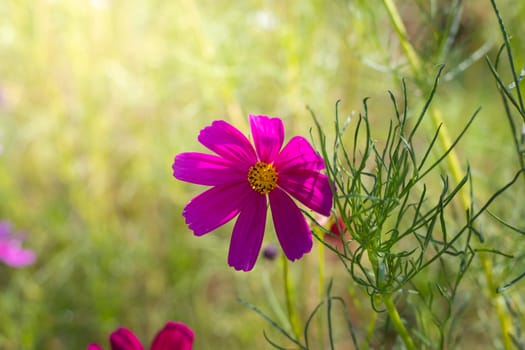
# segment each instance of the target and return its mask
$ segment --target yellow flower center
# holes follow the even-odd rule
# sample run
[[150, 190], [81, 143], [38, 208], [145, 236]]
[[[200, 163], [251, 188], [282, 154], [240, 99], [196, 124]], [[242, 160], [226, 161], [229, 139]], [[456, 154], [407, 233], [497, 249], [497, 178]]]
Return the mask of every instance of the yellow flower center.
[[258, 161], [255, 165], [251, 166], [248, 172], [248, 181], [252, 189], [262, 194], [266, 194], [273, 190], [277, 186], [278, 175], [276, 170], [272, 164], [265, 163]]

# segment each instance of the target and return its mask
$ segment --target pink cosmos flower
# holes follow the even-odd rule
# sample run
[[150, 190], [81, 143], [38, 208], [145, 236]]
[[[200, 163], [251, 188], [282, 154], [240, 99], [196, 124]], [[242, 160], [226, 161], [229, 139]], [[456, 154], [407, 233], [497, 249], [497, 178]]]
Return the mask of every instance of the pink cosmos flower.
[[18, 267], [22, 267], [33, 264], [36, 258], [36, 257], [33, 251], [24, 249], [22, 247], [22, 238], [13, 234], [12, 232], [11, 225], [6, 221], [0, 221], [0, 261], [4, 262], [6, 265], [17, 268]]
[[[168, 321], [155, 337], [150, 348], [152, 350], [191, 350], [194, 338], [194, 333], [188, 326], [180, 322]], [[121, 327], [109, 335], [111, 350], [144, 350], [142, 344], [135, 334], [128, 329], [123, 327]], [[87, 350], [103, 350], [100, 345], [93, 343], [88, 345]]]
[[183, 215], [190, 229], [198, 236], [208, 233], [238, 216], [234, 226], [229, 251], [228, 264], [238, 270], [250, 271], [257, 260], [263, 238], [267, 213], [268, 199], [276, 233], [281, 246], [288, 259], [292, 261], [301, 257], [312, 249], [312, 236], [308, 224], [292, 197], [314, 211], [326, 216], [330, 214], [332, 203], [332, 193], [327, 177], [318, 171], [324, 169], [324, 162], [304, 137], [294, 136], [283, 148], [284, 134], [282, 119], [251, 115], [249, 119], [254, 145], [238, 130], [223, 120], [215, 121], [199, 133], [198, 141], [217, 155], [192, 152], [178, 154], [172, 167], [174, 177], [183, 181], [213, 187], [192, 199], [183, 210]]

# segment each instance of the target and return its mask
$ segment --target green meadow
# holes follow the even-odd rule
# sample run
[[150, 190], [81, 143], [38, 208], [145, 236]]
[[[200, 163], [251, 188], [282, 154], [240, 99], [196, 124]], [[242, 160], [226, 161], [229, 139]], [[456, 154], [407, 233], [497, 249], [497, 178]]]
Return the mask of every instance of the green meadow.
[[[167, 320], [183, 321], [195, 331], [195, 349], [271, 349], [263, 334], [288, 349], [297, 348], [259, 314], [244, 304], [252, 304], [287, 330], [287, 322], [281, 258], [271, 261], [260, 257], [252, 272], [237, 272], [226, 264], [232, 222], [202, 237], [195, 237], [185, 224], [181, 213], [187, 202], [205, 188], [173, 179], [171, 166], [176, 153], [191, 151], [208, 152], [196, 139], [200, 130], [216, 119], [224, 119], [247, 134], [249, 113], [282, 117], [288, 138], [302, 134], [319, 147], [313, 113], [331, 139], [337, 100], [340, 120], [363, 113], [363, 99], [367, 98], [369, 120], [378, 144], [384, 143], [394, 111], [388, 90], [402, 103], [405, 80], [409, 115], [416, 116], [422, 109], [441, 65], [445, 64], [432, 102], [452, 139], [458, 136], [477, 109], [482, 107], [454, 150], [463, 172], [469, 167], [472, 181], [466, 189], [478, 210], [523, 167], [525, 122], [511, 103], [505, 104], [487, 59], [494, 63], [504, 39], [490, 1], [430, 0], [395, 0], [410, 43], [422, 62], [422, 70], [415, 74], [383, 1], [345, 0], [330, 1], [62, 0], [1, 0], [0, 13], [0, 220], [8, 220], [25, 238], [24, 246], [38, 254], [34, 265], [17, 269], [0, 264], [0, 350], [42, 349], [63, 350], [82, 349], [94, 341], [109, 349], [108, 335], [120, 325], [132, 329], [146, 346]], [[521, 175], [511, 189], [498, 196], [477, 226], [483, 232], [484, 243], [473, 237], [471, 244], [476, 253], [451, 304], [452, 316], [444, 326], [450, 348], [522, 349], [525, 345], [525, 278], [499, 293], [495, 291], [525, 272], [525, 177]], [[333, 327], [336, 349], [353, 349], [344, 314], [350, 316], [360, 348], [404, 349], [385, 312], [374, 313], [370, 295], [350, 278], [337, 256], [315, 241], [312, 253], [289, 265], [293, 299], [301, 329], [332, 283], [331, 293], [344, 299], [346, 312], [334, 303]], [[503, 0], [496, 2], [508, 33], [517, 75], [525, 66], [525, 2]], [[422, 349], [439, 348], [439, 344], [423, 341], [422, 330], [439, 337], [434, 317], [409, 295], [398, 301], [399, 312], [412, 333]], [[327, 349], [326, 309], [311, 321], [312, 349]], [[438, 263], [417, 276], [417, 282], [435, 290], [437, 304], [442, 296], [432, 283], [441, 270]], [[430, 193], [441, 193], [441, 175], [452, 178], [445, 162], [426, 181]], [[422, 145], [432, 139], [437, 126], [424, 117], [417, 138]], [[506, 85], [514, 82], [504, 49], [497, 70]], [[465, 213], [458, 200], [446, 220], [463, 220]], [[263, 245], [278, 242], [270, 224]], [[459, 263], [452, 256], [441, 268]], [[322, 259], [324, 275], [319, 278], [319, 263]], [[443, 153], [437, 147], [431, 158]], [[493, 217], [504, 219], [508, 227]]]

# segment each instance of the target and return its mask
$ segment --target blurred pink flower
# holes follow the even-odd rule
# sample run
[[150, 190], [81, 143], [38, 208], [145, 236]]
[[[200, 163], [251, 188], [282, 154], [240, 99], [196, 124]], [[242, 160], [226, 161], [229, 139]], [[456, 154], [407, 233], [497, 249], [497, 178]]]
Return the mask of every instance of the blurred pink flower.
[[[161, 329], [153, 340], [150, 350], [191, 350], [193, 345], [194, 335], [193, 330], [183, 323], [180, 322], [168, 321], [165, 325], [163, 329]], [[143, 350], [144, 348], [141, 342], [133, 332], [126, 328], [121, 327], [109, 335], [111, 350]], [[102, 347], [97, 344], [93, 343], [88, 345], [87, 350], [102, 350]]]
[[10, 223], [6, 221], [0, 221], [0, 261], [4, 262], [7, 265], [13, 267], [22, 267], [33, 264], [36, 259], [36, 257], [33, 251], [21, 248], [23, 239], [19, 236], [13, 235]]
[[284, 134], [284, 127], [281, 119], [262, 116], [250, 115], [250, 123], [254, 146], [250, 142], [241, 132], [225, 121], [215, 121], [199, 133], [198, 141], [217, 155], [192, 152], [178, 154], [172, 167], [174, 177], [183, 181], [213, 187], [192, 199], [184, 208], [183, 215], [190, 229], [198, 236], [206, 234], [231, 220], [238, 215], [233, 231], [229, 249], [228, 264], [238, 270], [248, 271], [252, 269], [257, 259], [263, 239], [267, 214], [268, 198], [277, 237], [287, 258], [292, 261], [300, 258], [312, 248], [312, 235], [307, 222], [292, 197], [314, 211], [326, 216], [330, 214], [332, 203], [332, 193], [327, 177], [318, 171], [324, 169], [324, 162], [304, 137], [294, 136], [283, 148]]

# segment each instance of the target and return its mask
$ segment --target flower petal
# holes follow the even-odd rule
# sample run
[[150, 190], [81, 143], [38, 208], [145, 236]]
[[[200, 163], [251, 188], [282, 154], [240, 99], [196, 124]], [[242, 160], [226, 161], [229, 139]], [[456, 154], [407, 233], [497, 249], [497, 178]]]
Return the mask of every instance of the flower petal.
[[9, 237], [12, 233], [11, 224], [7, 221], [0, 221], [0, 238], [7, 237]]
[[269, 195], [271, 211], [276, 233], [281, 246], [288, 259], [292, 261], [300, 258], [311, 250], [312, 246], [312, 235], [305, 218], [293, 200], [285, 193], [276, 187]]
[[191, 350], [194, 338], [194, 332], [188, 326], [183, 323], [179, 322], [168, 321], [162, 330], [158, 333], [154, 339], [150, 348], [152, 350]]
[[250, 122], [251, 130], [257, 154], [260, 160], [267, 163], [271, 163], [277, 156], [282, 146], [284, 139], [284, 127], [281, 118], [272, 118], [265, 116], [250, 115]]
[[103, 348], [99, 345], [95, 343], [92, 343], [87, 346], [87, 350], [103, 350]]
[[212, 151], [221, 156], [236, 163], [242, 163], [252, 165], [257, 161], [255, 152], [249, 140], [237, 129], [228, 123], [222, 120], [215, 121], [209, 126], [201, 130], [198, 139], [202, 144]]
[[266, 196], [253, 191], [243, 209], [242, 209], [234, 227], [230, 243], [228, 259], [228, 264], [237, 270], [250, 271], [253, 267], [257, 259], [263, 241], [266, 220], [267, 204]]
[[324, 159], [318, 155], [307, 140], [300, 136], [295, 136], [288, 142], [279, 154], [274, 163], [275, 166], [278, 171], [285, 171], [301, 169], [317, 170], [321, 170], [325, 168]]
[[183, 211], [183, 216], [185, 217], [186, 223], [196, 236], [200, 236], [209, 232], [226, 223], [235, 217], [239, 212], [243, 206], [248, 194], [254, 192], [249, 186], [247, 180], [240, 183], [216, 186], [208, 190], [193, 198], [186, 206]]
[[306, 170], [302, 171], [279, 173], [278, 186], [287, 192], [296, 199], [309, 208], [325, 216], [329, 216], [332, 205], [333, 194], [332, 193], [327, 176], [316, 171]]
[[21, 241], [15, 238], [11, 238], [4, 241], [0, 241], [0, 261], [2, 261], [6, 264], [12, 267], [22, 267], [33, 264], [36, 259], [36, 256], [34, 252], [30, 250], [24, 249], [21, 246]]
[[133, 332], [126, 328], [120, 327], [114, 332], [110, 336], [110, 342], [112, 350], [143, 350], [143, 347], [140, 341]]
[[225, 184], [245, 180], [247, 176], [249, 165], [237, 164], [217, 156], [208, 154], [193, 152], [186, 152], [177, 155], [172, 166], [173, 172], [173, 176], [179, 180], [197, 184], [211, 186]]

